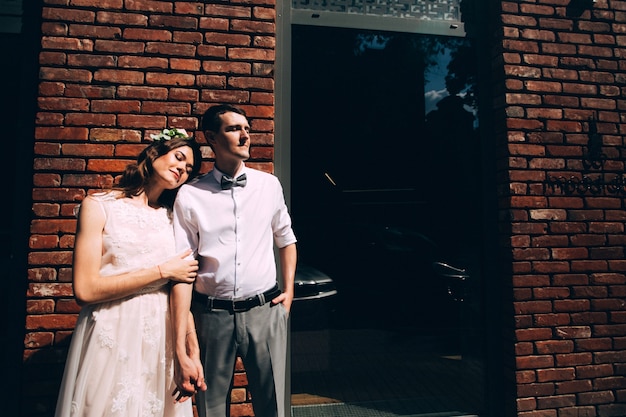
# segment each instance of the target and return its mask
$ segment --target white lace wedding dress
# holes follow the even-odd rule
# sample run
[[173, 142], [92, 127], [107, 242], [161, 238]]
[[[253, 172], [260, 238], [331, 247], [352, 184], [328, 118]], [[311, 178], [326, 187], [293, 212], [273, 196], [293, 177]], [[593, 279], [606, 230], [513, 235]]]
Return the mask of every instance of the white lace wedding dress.
[[[120, 300], [84, 306], [80, 312], [71, 343], [57, 405], [55, 417], [192, 417], [191, 400], [175, 404], [171, 395], [173, 390], [172, 345], [168, 301], [169, 280], [163, 280], [137, 294]], [[103, 279], [111, 275], [154, 266], [174, 256], [175, 251], [171, 221], [167, 210], [136, 206], [127, 198], [116, 199], [111, 193], [92, 197], [98, 200], [106, 216], [103, 238], [103, 257], [100, 271]]]

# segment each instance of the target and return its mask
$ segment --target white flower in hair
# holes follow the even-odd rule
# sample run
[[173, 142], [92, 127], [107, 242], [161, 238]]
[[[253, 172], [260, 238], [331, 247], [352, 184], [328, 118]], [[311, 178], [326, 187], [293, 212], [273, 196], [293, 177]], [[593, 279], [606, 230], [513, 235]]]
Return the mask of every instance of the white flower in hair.
[[173, 138], [190, 138], [185, 129], [172, 128], [170, 129], [164, 129], [158, 134], [150, 134], [150, 136], [153, 140], [157, 141], [166, 140], [164, 141], [170, 140]]

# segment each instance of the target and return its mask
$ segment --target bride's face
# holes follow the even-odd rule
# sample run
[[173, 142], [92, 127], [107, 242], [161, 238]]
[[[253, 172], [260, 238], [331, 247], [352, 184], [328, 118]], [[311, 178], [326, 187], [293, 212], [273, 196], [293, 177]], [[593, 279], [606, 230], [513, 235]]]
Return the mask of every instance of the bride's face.
[[192, 148], [188, 146], [182, 146], [171, 150], [167, 153], [155, 159], [152, 165], [153, 169], [153, 179], [162, 183], [166, 189], [173, 189], [178, 187], [187, 181], [193, 168], [194, 160]]

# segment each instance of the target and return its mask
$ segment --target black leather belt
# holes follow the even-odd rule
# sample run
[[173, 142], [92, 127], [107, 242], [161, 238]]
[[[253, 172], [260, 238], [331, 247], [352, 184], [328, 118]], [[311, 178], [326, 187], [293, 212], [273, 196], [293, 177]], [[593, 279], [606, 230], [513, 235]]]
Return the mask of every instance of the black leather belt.
[[282, 293], [277, 284], [271, 289], [261, 294], [244, 299], [238, 300], [219, 299], [194, 291], [193, 292], [193, 300], [196, 302], [205, 304], [207, 310], [217, 309], [222, 310], [227, 310], [231, 312], [245, 312], [255, 307], [260, 306], [270, 301]]

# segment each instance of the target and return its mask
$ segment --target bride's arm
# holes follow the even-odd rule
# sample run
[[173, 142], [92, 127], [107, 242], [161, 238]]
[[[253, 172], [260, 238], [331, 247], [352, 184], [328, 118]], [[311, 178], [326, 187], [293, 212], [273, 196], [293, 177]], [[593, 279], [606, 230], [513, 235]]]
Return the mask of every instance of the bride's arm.
[[197, 262], [183, 259], [188, 254], [181, 254], [159, 265], [154, 265], [132, 272], [111, 276], [101, 279], [100, 272], [103, 244], [103, 232], [106, 216], [99, 202], [91, 197], [87, 197], [83, 201], [79, 212], [74, 250], [73, 271], [73, 284], [74, 292], [77, 302], [81, 305], [118, 299], [134, 294], [140, 289], [164, 278], [185, 282], [193, 282], [197, 268]]

